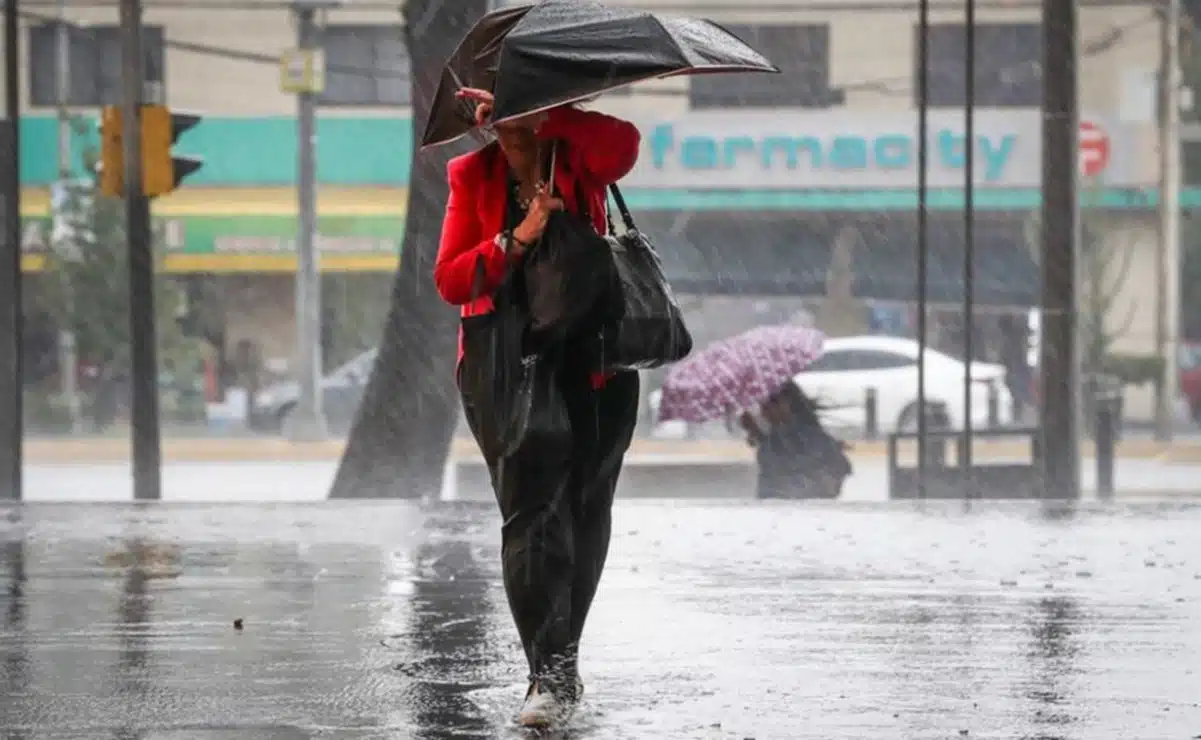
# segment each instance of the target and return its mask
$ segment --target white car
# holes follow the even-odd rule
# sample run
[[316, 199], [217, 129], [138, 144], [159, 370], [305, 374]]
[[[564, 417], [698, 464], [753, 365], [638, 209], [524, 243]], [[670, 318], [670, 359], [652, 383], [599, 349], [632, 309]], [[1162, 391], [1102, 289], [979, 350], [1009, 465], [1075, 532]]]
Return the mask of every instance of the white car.
[[[832, 426], [864, 429], [866, 420], [865, 401], [869, 388], [876, 391], [878, 430], [882, 433], [916, 430], [918, 415], [918, 343], [912, 339], [883, 336], [857, 336], [827, 339], [822, 356], [803, 372], [795, 376], [795, 382], [809, 395], [829, 407], [822, 417]], [[927, 347], [925, 355], [927, 404], [938, 404], [947, 411], [951, 428], [963, 428], [965, 415], [964, 394], [964, 362]], [[1013, 401], [1005, 382], [1005, 367], [990, 363], [972, 363], [972, 419], [974, 428], [987, 429], [989, 424], [989, 386], [997, 393], [997, 422], [1003, 426], [1013, 423]]]

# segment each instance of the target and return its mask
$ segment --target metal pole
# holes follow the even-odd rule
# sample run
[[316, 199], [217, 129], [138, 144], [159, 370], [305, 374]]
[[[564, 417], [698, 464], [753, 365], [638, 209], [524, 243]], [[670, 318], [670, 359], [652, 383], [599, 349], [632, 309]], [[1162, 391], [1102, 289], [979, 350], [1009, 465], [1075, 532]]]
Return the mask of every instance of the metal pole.
[[1178, 371], [1177, 347], [1179, 322], [1180, 206], [1179, 202], [1181, 177], [1180, 150], [1180, 104], [1181, 72], [1179, 56], [1180, 21], [1180, 0], [1165, 0], [1163, 7], [1159, 96], [1160, 154], [1159, 247], [1156, 253], [1156, 269], [1157, 277], [1155, 335], [1157, 352], [1162, 361], [1162, 372], [1156, 395], [1156, 439], [1169, 442], [1174, 437], [1175, 403], [1178, 391]]
[[123, 78], [124, 98], [123, 123], [124, 179], [128, 245], [129, 297], [131, 347], [132, 443], [134, 500], [157, 500], [161, 498], [161, 463], [155, 306], [149, 200], [144, 194], [141, 140], [141, 108], [145, 92], [141, 35], [141, 0], [121, 0], [120, 16], [123, 44]]
[[[64, 198], [59, 202], [64, 205], [70, 192], [68, 185], [71, 179], [71, 120], [69, 108], [70, 102], [70, 62], [69, 31], [66, 0], [57, 0], [56, 54], [56, 92], [58, 135], [58, 181]], [[76, 340], [73, 326], [69, 324], [59, 328], [59, 346], [61, 391], [68, 407], [72, 431], [78, 433], [80, 421], [80, 403], [77, 390], [77, 373]], [[74, 317], [74, 303], [73, 286], [67, 284], [67, 317]]]
[[964, 415], [963, 439], [960, 461], [965, 497], [970, 498], [975, 495], [972, 448], [973, 438], [973, 384], [972, 373], [974, 346], [974, 187], [975, 135], [975, 78], [976, 70], [975, 50], [976, 0], [966, 0], [965, 35], [965, 109], [964, 237], [963, 288], [964, 359], [963, 399]]
[[[316, 250], [315, 115], [315, 100], [312, 92], [300, 92], [298, 96], [297, 144], [298, 148], [298, 208], [299, 218], [297, 243], [296, 300], [296, 373], [300, 392], [290, 429], [291, 438], [298, 441], [312, 441], [324, 439], [327, 434], [321, 394], [322, 356], [320, 338], [320, 274]], [[314, 50], [318, 46], [314, 7], [297, 4], [294, 8], [298, 32], [298, 48]]]
[[927, 202], [928, 178], [928, 127], [929, 63], [929, 0], [919, 0], [919, 12], [917, 50], [919, 75], [918, 84], [917, 153], [917, 264], [918, 277], [916, 294], [917, 310], [918, 371], [917, 378], [917, 493], [919, 498], [926, 498], [927, 446], [926, 372], [928, 265], [928, 225]]
[[4, 0], [4, 56], [5, 116], [0, 133], [0, 174], [3, 178], [0, 188], [0, 218], [3, 222], [3, 246], [0, 250], [0, 499], [21, 501], [23, 478], [23, 352], [22, 280], [21, 266], [22, 248], [20, 215], [19, 146], [19, 24], [17, 0]]
[[1114, 492], [1114, 465], [1117, 419], [1117, 398], [1109, 389], [1105, 389], [1104, 393], [1099, 395], [1095, 410], [1095, 460], [1098, 497], [1103, 500], [1112, 500]]
[[1042, 203], [1041, 207], [1042, 241], [1042, 280], [1040, 361], [1042, 386], [1040, 403], [1044, 497], [1077, 499], [1080, 494], [1079, 472], [1077, 331], [1074, 317], [1077, 300], [1078, 204], [1077, 15], [1076, 3], [1059, 0], [1044, 0], [1042, 16], [1044, 37], [1043, 70]]

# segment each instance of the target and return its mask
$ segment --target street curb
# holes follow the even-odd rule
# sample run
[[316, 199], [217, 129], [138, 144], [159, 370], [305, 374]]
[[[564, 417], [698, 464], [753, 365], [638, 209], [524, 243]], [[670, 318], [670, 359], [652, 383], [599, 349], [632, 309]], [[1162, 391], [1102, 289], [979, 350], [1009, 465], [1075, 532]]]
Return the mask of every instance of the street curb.
[[[318, 442], [294, 442], [281, 439], [164, 439], [162, 452], [164, 461], [197, 463], [299, 461], [337, 461], [346, 444], [341, 439]], [[130, 445], [127, 439], [96, 439], [26, 440], [25, 461], [30, 464], [55, 465], [127, 462], [130, 458]], [[754, 451], [739, 440], [682, 440], [636, 439], [630, 449], [630, 458], [667, 457], [681, 459], [713, 458], [733, 461], [754, 460]], [[1179, 464], [1201, 464], [1201, 442], [1164, 443], [1151, 440], [1127, 440], [1118, 444], [1117, 457], [1124, 459], [1150, 459]], [[979, 440], [972, 446], [976, 460], [1030, 458], [1030, 442], [1018, 440]], [[888, 453], [885, 441], [857, 441], [851, 443], [849, 454], [852, 459], [884, 458]], [[455, 460], [470, 460], [480, 457], [475, 444], [471, 439], [456, 438], [452, 443], [451, 453]], [[911, 458], [917, 445], [907, 442], [901, 449], [903, 458]], [[1081, 452], [1086, 458], [1094, 455], [1091, 443], [1084, 443]], [[948, 455], [954, 456], [954, 440], [948, 440]]]

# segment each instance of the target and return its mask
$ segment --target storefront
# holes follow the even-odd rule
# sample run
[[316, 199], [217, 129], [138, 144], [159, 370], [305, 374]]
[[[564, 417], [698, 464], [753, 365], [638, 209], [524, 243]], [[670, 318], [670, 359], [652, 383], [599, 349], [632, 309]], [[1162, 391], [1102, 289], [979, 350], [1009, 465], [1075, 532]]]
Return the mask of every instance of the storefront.
[[[854, 293], [865, 300], [914, 301], [917, 283], [917, 151], [913, 113], [770, 112], [693, 112], [674, 121], [643, 121], [644, 149], [638, 166], [625, 185], [637, 189], [643, 227], [664, 242], [664, 255], [684, 290], [752, 294], [824, 294], [829, 270], [839, 249], [849, 250]], [[1037, 275], [1029, 230], [1039, 202], [1041, 120], [1037, 111], [978, 111], [975, 126], [974, 289], [978, 305], [1025, 307], [1037, 302]], [[964, 173], [967, 158], [961, 113], [929, 115], [928, 294], [933, 303], [956, 303], [962, 301], [965, 248]], [[1136, 185], [1139, 174], [1122, 146], [1110, 146], [1095, 182], [1108, 188]]]
[[[693, 111], [673, 117], [644, 110], [632, 116], [644, 135], [639, 165], [621, 185], [641, 227], [656, 240], [676, 289], [683, 294], [818, 303], [841, 291], [859, 302], [857, 324], [909, 333], [918, 280], [916, 115], [911, 111]], [[154, 204], [165, 242], [164, 270], [188, 281], [197, 305], [216, 305], [226, 351], [245, 338], [260, 343], [265, 357], [285, 369], [294, 354], [295, 124], [291, 119], [207, 119], [188, 135], [186, 150], [204, 156], [205, 167], [175, 194]], [[355, 320], [378, 331], [403, 234], [413, 126], [405, 119], [328, 118], [320, 121], [318, 228], [328, 324], [372, 304], [376, 313]], [[1039, 207], [1041, 117], [1036, 110], [978, 110], [975, 123], [974, 295], [978, 315], [1024, 314], [1037, 301], [1039, 280], [1031, 228]], [[1123, 351], [1149, 353], [1153, 303], [1138, 289], [1154, 279], [1154, 158], [1145, 130], [1089, 113], [1082, 125], [1082, 165], [1088, 178], [1081, 201], [1104, 222], [1104, 236], [1131, 254], [1115, 308], [1127, 330], [1117, 341]], [[963, 178], [967, 159], [961, 112], [932, 112], [929, 119], [928, 296], [937, 316], [961, 315], [965, 250]], [[26, 180], [27, 269], [36, 275], [48, 208], [45, 186], [54, 176], [52, 156], [29, 150]], [[23, 146], [53, 147], [53, 120], [23, 122]]]
[[[213, 348], [217, 367], [228, 366], [240, 343], [251, 343], [272, 374], [287, 375], [294, 353], [296, 238], [295, 192], [289, 188], [188, 188], [156, 205], [154, 214], [160, 237], [161, 270], [181, 286], [185, 300], [178, 317], [194, 336], [205, 339]], [[336, 364], [376, 341], [385, 314], [404, 229], [405, 189], [335, 188], [325, 191], [319, 203], [317, 246], [322, 277], [323, 345], [330, 364]], [[24, 267], [33, 297], [43, 287], [50, 257], [47, 246], [51, 223], [44, 194], [32, 190], [26, 200]], [[30, 349], [32, 354], [46, 354], [45, 367], [55, 366], [56, 345], [52, 326], [47, 338], [33, 332], [42, 350]]]
[[[626, 181], [643, 227], [659, 241], [668, 270], [681, 290], [695, 293], [771, 297], [806, 297], [818, 308], [834, 296], [852, 298], [838, 304], [860, 314], [829, 329], [838, 332], [885, 331], [913, 335], [919, 273], [916, 113], [903, 111], [731, 112], [691, 112], [670, 120], [639, 120], [644, 136], [640, 165]], [[972, 279], [978, 359], [992, 360], [998, 333], [1025, 326], [1028, 313], [1039, 302], [1039, 218], [1041, 171], [1041, 114], [1035, 109], [976, 111], [973, 142]], [[1156, 171], [1147, 128], [1088, 113], [1081, 120], [1081, 206], [1099, 244], [1083, 245], [1080, 259], [1113, 293], [1106, 321], [1114, 334], [1113, 352], [1152, 354], [1153, 300], [1148, 299], [1158, 241], [1154, 218]], [[962, 112], [937, 112], [929, 114], [926, 272], [934, 344], [958, 353], [966, 328], [962, 324], [967, 236], [964, 187], [967, 153]], [[1146, 410], [1142, 398], [1132, 398], [1128, 408], [1137, 415]], [[1093, 263], [1096, 251], [1115, 256], [1104, 265]], [[1184, 205], [1189, 208], [1195, 194], [1185, 192]]]

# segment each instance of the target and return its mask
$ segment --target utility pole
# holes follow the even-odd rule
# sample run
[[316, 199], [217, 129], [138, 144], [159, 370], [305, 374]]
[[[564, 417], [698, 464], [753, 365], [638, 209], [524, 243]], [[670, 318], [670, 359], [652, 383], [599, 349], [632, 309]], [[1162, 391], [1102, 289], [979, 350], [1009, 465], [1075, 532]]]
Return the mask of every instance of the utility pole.
[[[328, 0], [299, 0], [292, 5], [298, 36], [298, 48], [293, 58], [294, 64], [285, 64], [283, 87], [298, 93], [297, 141], [298, 149], [298, 219], [296, 284], [296, 375], [299, 387], [299, 398], [291, 419], [289, 433], [294, 441], [319, 441], [328, 435], [322, 407], [321, 288], [316, 237], [315, 94], [323, 89], [323, 58], [319, 52], [318, 33], [315, 18], [317, 10], [336, 5]], [[300, 82], [289, 87], [289, 71], [301, 71]]]
[[161, 460], [159, 414], [157, 347], [149, 200], [144, 192], [143, 177], [141, 112], [146, 92], [142, 40], [142, 15], [141, 0], [120, 0], [120, 19], [122, 38], [124, 106], [122, 111], [124, 164], [124, 182], [128, 254], [130, 330], [131, 338], [132, 450], [134, 500], [157, 500], [161, 498]]
[[1078, 499], [1080, 495], [1078, 352], [1076, 317], [1078, 270], [1078, 178], [1079, 174], [1078, 121], [1078, 42], [1076, 1], [1043, 0], [1042, 25], [1044, 30], [1043, 81], [1041, 256], [1042, 277], [1040, 362], [1041, 374], [1040, 416], [1044, 498]]
[[[58, 139], [58, 185], [61, 194], [57, 204], [60, 210], [66, 207], [71, 189], [71, 167], [70, 64], [69, 30], [66, 0], [57, 0], [56, 50], [56, 92]], [[77, 386], [77, 348], [74, 327], [69, 324], [59, 327], [59, 348], [61, 391], [67, 403], [73, 433], [78, 433], [80, 422], [80, 405]], [[74, 305], [73, 286], [67, 285], [67, 317], [74, 317]], [[66, 223], [62, 221], [64, 227], [58, 232], [71, 238]], [[58, 219], [64, 219], [64, 213], [55, 213]]]
[[20, 221], [19, 144], [19, 29], [18, 0], [5, 0], [3, 9], [4, 117], [0, 124], [0, 250], [0, 500], [21, 501], [23, 479], [23, 353], [22, 276], [22, 230]]
[[1162, 359], [1162, 375], [1156, 389], [1156, 440], [1169, 441], [1174, 437], [1175, 404], [1178, 393], [1178, 353], [1180, 270], [1180, 195], [1181, 177], [1180, 108], [1181, 74], [1179, 48], [1181, 13], [1180, 0], [1164, 0], [1161, 9], [1161, 61], [1159, 75], [1160, 194], [1159, 205], [1159, 247], [1156, 253], [1156, 299], [1155, 334], [1157, 355]]

